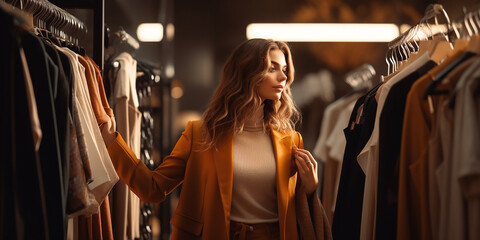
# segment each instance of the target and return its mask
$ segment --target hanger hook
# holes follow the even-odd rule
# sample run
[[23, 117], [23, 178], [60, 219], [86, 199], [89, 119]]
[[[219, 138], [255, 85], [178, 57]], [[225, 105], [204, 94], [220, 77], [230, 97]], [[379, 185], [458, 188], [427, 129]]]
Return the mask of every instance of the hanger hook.
[[468, 35], [467, 38], [471, 37], [472, 35], [472, 29], [470, 28], [467, 14], [465, 14], [463, 23]]
[[474, 20], [474, 16], [472, 12], [469, 12], [468, 15], [468, 19], [473, 30], [473, 32], [476, 36], [478, 34], [478, 30]]
[[385, 56], [385, 61], [387, 65], [387, 75], [390, 75], [391, 73], [389, 57], [388, 56], [390, 49], [387, 49]]

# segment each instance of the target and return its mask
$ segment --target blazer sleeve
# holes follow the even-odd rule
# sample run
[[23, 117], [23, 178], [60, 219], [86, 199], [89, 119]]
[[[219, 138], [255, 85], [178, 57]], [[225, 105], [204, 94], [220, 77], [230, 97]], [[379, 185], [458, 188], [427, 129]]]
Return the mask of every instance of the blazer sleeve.
[[149, 202], [160, 202], [165, 200], [167, 194], [169, 193], [183, 181], [187, 161], [190, 155], [192, 147], [192, 139], [193, 135], [192, 122], [189, 122], [177, 143], [169, 156], [165, 157], [162, 163], [155, 170], [151, 170], [140, 160], [136, 157], [132, 150], [128, 147], [119, 133], [113, 143], [107, 148], [116, 171], [119, 176], [142, 201]]

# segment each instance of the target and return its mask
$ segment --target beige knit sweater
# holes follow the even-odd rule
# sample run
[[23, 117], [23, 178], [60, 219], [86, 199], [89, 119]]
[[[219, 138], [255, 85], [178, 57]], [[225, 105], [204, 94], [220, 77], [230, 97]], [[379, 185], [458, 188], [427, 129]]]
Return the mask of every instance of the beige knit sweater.
[[243, 131], [234, 135], [233, 140], [233, 187], [231, 213], [231, 220], [252, 224], [278, 221], [277, 211], [276, 178], [276, 166], [273, 148], [269, 132], [263, 130], [263, 108], [260, 108], [256, 113], [252, 114], [251, 118], [246, 122]]

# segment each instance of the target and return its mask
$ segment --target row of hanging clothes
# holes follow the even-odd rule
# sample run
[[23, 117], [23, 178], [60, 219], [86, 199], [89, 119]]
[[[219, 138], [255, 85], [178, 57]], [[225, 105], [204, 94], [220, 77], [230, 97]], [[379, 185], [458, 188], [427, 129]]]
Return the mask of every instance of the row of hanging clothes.
[[[2, 150], [7, 156], [1, 163], [1, 176], [0, 193], [2, 197], [0, 208], [2, 215], [0, 233], [1, 239], [152, 239], [148, 218], [152, 215], [151, 205], [141, 209], [141, 204], [137, 197], [122, 188], [101, 135], [100, 126], [115, 118], [118, 130], [122, 132], [131, 148], [136, 150], [140, 157], [142, 114], [138, 111], [139, 101], [136, 91], [137, 65], [133, 58], [123, 54], [120, 43], [126, 38], [118, 38], [117, 60], [119, 65], [119, 71], [107, 81], [103, 79], [101, 70], [78, 44], [86, 35], [86, 27], [81, 21], [64, 10], [44, 0], [0, 1], [0, 25], [6, 34], [0, 39], [2, 56], [0, 70], [2, 82], [1, 95], [6, 117], [1, 118]], [[153, 135], [144, 135], [151, 142]], [[113, 94], [107, 95], [106, 89], [112, 90]], [[153, 122], [144, 125], [153, 128]]]
[[[151, 114], [152, 102], [152, 87], [160, 82], [160, 72], [154, 65], [135, 59], [135, 53], [139, 48], [139, 42], [121, 28], [109, 37], [111, 44], [110, 51], [106, 60], [105, 77], [106, 90], [110, 105], [113, 109], [116, 119], [116, 129], [122, 136], [127, 144], [137, 157], [143, 161], [152, 171], [156, 167], [153, 159], [153, 151], [154, 145], [153, 141], [154, 121]], [[111, 199], [112, 219], [115, 225], [125, 227], [115, 229], [114, 236], [123, 236], [114, 239], [152, 239], [153, 236], [151, 222], [154, 207], [152, 203], [142, 202], [128, 187], [124, 182], [118, 182], [110, 193]]]
[[45, 1], [22, 1], [19, 7], [15, 2], [1, 2], [2, 29], [10, 33], [2, 37], [3, 67], [1, 72], [8, 77], [2, 78], [2, 96], [7, 104], [9, 113], [6, 123], [1, 126], [6, 134], [1, 136], [6, 143], [8, 156], [2, 163], [3, 179], [2, 196], [6, 197], [2, 205], [2, 239], [93, 239], [112, 238], [108, 194], [118, 179], [102, 137], [99, 126], [107, 122], [114, 116], [104, 93], [100, 69], [97, 65], [75, 42], [85, 34], [86, 29], [80, 21], [68, 13]]
[[337, 192], [340, 176], [341, 164], [343, 160], [343, 156], [346, 143], [343, 130], [347, 126], [351, 114], [357, 100], [370, 89], [371, 89], [376, 75], [375, 69], [369, 64], [364, 64], [345, 75], [345, 81], [352, 89], [352, 91], [331, 103], [324, 109], [319, 135], [312, 152], [315, 157], [322, 162], [323, 170], [318, 173], [322, 183], [319, 190], [326, 213], [328, 219], [332, 222], [336, 199]]
[[[356, 95], [352, 94], [333, 103], [326, 108], [322, 125], [326, 130], [321, 133], [313, 153], [325, 162], [325, 167], [322, 199], [332, 225], [333, 239], [480, 239], [480, 148], [480, 130], [478, 126], [480, 118], [479, 98], [480, 92], [480, 13], [478, 9], [465, 13], [452, 21], [441, 5], [435, 4], [428, 7], [422, 20], [389, 44], [386, 56], [388, 75], [380, 77], [380, 83], [367, 91]], [[340, 118], [342, 108], [348, 108], [347, 112]], [[343, 127], [335, 128], [335, 124], [341, 121]], [[332, 133], [340, 139], [335, 142]], [[338, 107], [343, 100], [346, 104]]]
[[[107, 59], [105, 66], [105, 83], [110, 106], [112, 107], [116, 120], [116, 129], [122, 136], [129, 147], [138, 157], [140, 152], [140, 124], [141, 114], [138, 110], [139, 104], [135, 85], [136, 77], [137, 61], [132, 56], [139, 47], [139, 43], [131, 36], [122, 29], [110, 35], [109, 44], [113, 52]], [[140, 234], [139, 222], [140, 218], [140, 199], [132, 192], [128, 188], [124, 182], [120, 181], [114, 186], [110, 194], [112, 219], [114, 226], [118, 226], [114, 230], [115, 239], [132, 239], [139, 238]], [[114, 58], [113, 62], [108, 59]]]

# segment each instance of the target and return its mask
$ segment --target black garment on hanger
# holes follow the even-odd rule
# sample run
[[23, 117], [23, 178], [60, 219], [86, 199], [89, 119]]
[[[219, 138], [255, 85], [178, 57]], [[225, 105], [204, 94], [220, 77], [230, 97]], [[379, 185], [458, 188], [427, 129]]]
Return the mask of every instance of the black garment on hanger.
[[404, 114], [407, 96], [413, 84], [422, 76], [437, 65], [434, 61], [429, 61], [418, 69], [397, 82], [391, 88], [386, 99], [380, 116], [379, 129], [379, 146], [377, 198], [376, 228], [376, 239], [381, 240], [383, 239], [387, 240], [396, 238], [398, 195], [398, 186], [399, 174], [398, 169]]
[[[53, 88], [55, 111], [59, 140], [59, 147], [61, 162], [60, 170], [62, 181], [61, 180], [62, 190], [62, 203], [61, 207], [64, 214], [66, 214], [66, 206], [68, 194], [69, 171], [70, 157], [70, 147], [69, 114], [69, 107], [71, 104], [69, 96], [71, 95], [70, 90], [65, 74], [63, 65], [58, 52], [55, 47], [48, 43], [45, 43], [45, 49], [55, 65], [58, 66], [57, 78]], [[68, 219], [65, 215], [63, 227], [68, 226]], [[67, 229], [65, 227], [64, 230], [66, 234]]]
[[16, 24], [21, 21], [3, 10], [0, 3], [0, 27], [5, 34], [0, 38], [0, 51], [3, 55], [0, 59], [0, 80], [1, 84], [0, 91], [0, 102], [4, 115], [0, 119], [1, 143], [0, 150], [3, 154], [0, 164], [0, 210], [2, 226], [0, 228], [0, 239], [49, 239], [47, 214], [40, 161], [35, 151], [26, 90], [23, 67], [21, 60], [20, 34], [27, 34]]
[[[369, 139], [372, 133], [374, 125], [377, 106], [375, 95], [378, 89], [381, 84], [379, 84], [363, 96], [358, 99], [355, 105], [350, 118], [348, 126], [344, 130], [345, 135], [347, 142], [346, 144], [339, 185], [335, 210], [333, 219], [332, 230], [333, 239], [347, 240], [354, 239], [359, 239], [360, 235], [361, 220], [365, 179], [365, 175], [357, 161], [357, 157]], [[358, 124], [356, 123], [357, 113], [363, 103], [363, 111], [361, 120]]]
[[462, 56], [457, 59], [451, 64], [444, 69], [438, 74], [436, 75], [435, 79], [431, 82], [430, 82], [425, 91], [423, 99], [426, 100], [428, 96], [428, 95], [435, 94], [450, 94], [448, 93], [435, 91], [436, 86], [454, 69], [462, 63], [477, 54], [470, 52], [465, 52]]
[[22, 42], [24, 47], [29, 69], [31, 74], [37, 105], [43, 137], [39, 151], [39, 155], [42, 166], [42, 176], [44, 180], [44, 186], [47, 208], [47, 212], [49, 232], [51, 239], [65, 239], [66, 235], [66, 225], [67, 217], [63, 208], [65, 200], [62, 193], [64, 184], [63, 181], [61, 156], [54, 100], [54, 89], [58, 72], [58, 68], [47, 54], [43, 42], [31, 33], [23, 35]]

